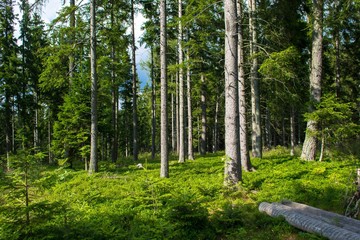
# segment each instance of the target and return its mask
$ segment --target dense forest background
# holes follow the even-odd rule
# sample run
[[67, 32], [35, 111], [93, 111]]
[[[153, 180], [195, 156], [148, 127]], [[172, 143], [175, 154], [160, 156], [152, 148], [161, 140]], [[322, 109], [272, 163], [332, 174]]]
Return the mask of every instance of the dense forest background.
[[[257, 169], [265, 151], [285, 147], [291, 156], [299, 156], [304, 160], [336, 159], [345, 155], [359, 159], [360, 81], [360, 0], [300, 0], [288, 1], [282, 0], [216, 1], [210, 0], [157, 1], [139, 0], [81, 1], [69, 0], [50, 24], [46, 25], [41, 18], [41, 8], [47, 1], [31, 3], [27, 0], [0, 0], [0, 114], [0, 157], [1, 177], [6, 189], [20, 179], [24, 184], [26, 223], [30, 223], [29, 206], [30, 182], [41, 178], [41, 169], [84, 169], [90, 173], [101, 172], [100, 166], [107, 164], [120, 168], [129, 164], [129, 158], [134, 165], [147, 161], [161, 161], [159, 168], [161, 177], [169, 178], [169, 156], [183, 162], [205, 156], [210, 153], [226, 155], [221, 161], [225, 161], [224, 185], [235, 185], [243, 180], [242, 169], [247, 173]], [[149, 79], [142, 89], [137, 74], [134, 16], [140, 13], [146, 18], [140, 42], [150, 50], [150, 58], [142, 64], [148, 69]], [[20, 5], [20, 14], [15, 16], [14, 5]], [[15, 38], [16, 22], [19, 22], [19, 37]], [[0, 199], [0, 204], [7, 202]]]

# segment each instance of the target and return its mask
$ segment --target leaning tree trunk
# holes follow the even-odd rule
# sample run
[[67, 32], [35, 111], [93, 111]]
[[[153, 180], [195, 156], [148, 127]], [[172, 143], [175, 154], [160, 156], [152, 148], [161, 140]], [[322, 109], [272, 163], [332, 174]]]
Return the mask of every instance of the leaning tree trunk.
[[233, 186], [241, 180], [241, 165], [239, 147], [239, 124], [238, 113], [239, 109], [238, 104], [238, 82], [237, 49], [237, 21], [236, 0], [225, 0], [224, 4], [225, 20], [225, 152], [224, 185]]
[[137, 104], [137, 84], [136, 63], [136, 50], [135, 37], [134, 6], [134, 1], [132, 0], [131, 3], [131, 8], [132, 28], [132, 74], [133, 72], [132, 79], [132, 88], [133, 116], [133, 123], [132, 121], [133, 129], [133, 160], [136, 161], [138, 160], [138, 138], [137, 134], [138, 130], [138, 125]]
[[242, 17], [243, 13], [242, 8], [242, 0], [238, 0], [237, 3], [238, 27], [238, 76], [239, 82], [238, 80], [239, 87], [238, 85], [239, 105], [239, 128], [240, 148], [241, 162], [242, 166], [245, 171], [251, 171], [252, 167], [249, 154], [247, 140], [247, 131], [246, 108], [246, 100], [245, 83], [244, 60], [244, 52], [243, 48], [244, 44], [243, 39], [243, 32]]
[[181, 24], [182, 18], [182, 0], [178, 0], [178, 15], [179, 19], [178, 26], [178, 50], [179, 72], [179, 162], [181, 163], [185, 162], [185, 135], [184, 112], [185, 114], [184, 105], [184, 81], [183, 62], [183, 58], [182, 41], [183, 35], [182, 22]]
[[258, 60], [256, 55], [257, 53], [257, 42], [256, 17], [256, 0], [249, 0], [250, 8], [249, 27], [250, 25], [250, 35], [251, 39], [250, 44], [250, 52], [252, 60], [250, 72], [251, 90], [252, 122], [252, 154], [254, 157], [261, 158], [262, 156], [262, 145], [261, 126], [260, 103], [259, 78], [258, 80]]
[[190, 160], [194, 160], [193, 145], [193, 129], [192, 112], [192, 108], [191, 89], [191, 81], [190, 62], [190, 56], [189, 49], [187, 49], [187, 55], [186, 53], [187, 63], [187, 97], [188, 123], [188, 159]]
[[[311, 64], [310, 85], [310, 99], [312, 106], [311, 112], [313, 109], [315, 104], [319, 103], [321, 98], [321, 86], [322, 72], [323, 32], [322, 19], [323, 21], [323, 0], [313, 0], [313, 14], [314, 20], [313, 25], [312, 48], [312, 60]], [[317, 139], [315, 135], [318, 129], [317, 122], [314, 120], [308, 120], [307, 125], [306, 134], [301, 155], [301, 159], [309, 161], [314, 160], [316, 157]]]
[[167, 127], [168, 129], [167, 106], [167, 60], [166, 53], [167, 49], [166, 28], [166, 0], [161, 0], [160, 3], [160, 61], [161, 95], [161, 139], [160, 137], [161, 143], [161, 162], [160, 177], [165, 178], [169, 177], [169, 170], [168, 149], [168, 132]]
[[96, 22], [95, 18], [96, 6], [96, 0], [91, 0], [90, 5], [90, 54], [91, 76], [91, 136], [90, 155], [89, 174], [97, 172], [97, 146], [98, 134], [97, 129], [98, 129], [97, 106], [97, 93], [98, 89], [97, 85], [96, 58]]

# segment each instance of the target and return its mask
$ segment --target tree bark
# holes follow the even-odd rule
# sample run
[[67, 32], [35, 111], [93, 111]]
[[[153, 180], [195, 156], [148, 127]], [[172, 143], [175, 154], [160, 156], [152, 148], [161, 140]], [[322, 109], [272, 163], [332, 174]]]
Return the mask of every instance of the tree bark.
[[[177, 148], [177, 139], [176, 128], [177, 130], [176, 123], [176, 104], [175, 97], [176, 97], [174, 93], [172, 91], [171, 96], [171, 138], [172, 148], [171, 148], [173, 152], [175, 152]], [[174, 79], [172, 75], [171, 78], [171, 82], [174, 83]], [[176, 85], [176, 84], [177, 83], [173, 84]]]
[[304, 211], [295, 211], [290, 207], [285, 205], [279, 204], [271, 204], [263, 202], [259, 205], [259, 209], [261, 212], [265, 212], [269, 215], [274, 217], [283, 216], [288, 223], [295, 227], [305, 231], [318, 234], [331, 240], [341, 240], [345, 239], [350, 240], [356, 240], [360, 239], [360, 234], [356, 233], [335, 225], [338, 219], [334, 220], [331, 224], [325, 221], [314, 218], [313, 214], [311, 216], [304, 214]]
[[191, 81], [190, 62], [190, 56], [189, 49], [187, 49], [187, 55], [186, 53], [187, 63], [187, 98], [188, 124], [188, 159], [190, 160], [194, 160], [193, 145], [193, 134], [192, 109], [191, 89]]
[[[111, 158], [113, 163], [117, 162], [118, 156], [118, 100], [119, 96], [118, 89], [118, 85], [116, 80], [115, 65], [115, 42], [111, 40], [111, 52], [112, 66], [111, 70], [112, 92], [112, 137]], [[112, 6], [111, 13], [111, 26], [113, 29], [115, 20], [114, 17], [114, 0], [111, 1]]]
[[[70, 14], [70, 26], [71, 30], [70, 37], [70, 44], [73, 45], [75, 42], [75, 26], [76, 22], [75, 15], [75, 0], [70, 0], [70, 7], [72, 10]], [[74, 75], [75, 62], [75, 58], [73, 53], [71, 52], [69, 56], [69, 85], [70, 89], [72, 88]], [[72, 50], [73, 48], [74, 50], [74, 46], [72, 46]]]
[[[321, 89], [322, 69], [323, 35], [323, 28], [322, 24], [323, 16], [323, 0], [313, 0], [313, 13], [314, 21], [313, 25], [312, 46], [312, 59], [311, 63], [310, 84], [310, 101], [312, 105], [310, 111], [313, 111], [314, 105], [320, 102], [321, 98]], [[313, 120], [309, 120], [307, 124], [307, 128], [301, 156], [301, 159], [309, 161], [316, 159], [317, 137], [313, 134], [316, 133], [318, 129], [317, 122]]]
[[291, 139], [290, 143], [291, 147], [290, 151], [290, 155], [293, 156], [295, 155], [295, 112], [294, 107], [292, 107], [290, 117], [290, 129]]
[[175, 75], [175, 82], [176, 80], [175, 89], [175, 112], [176, 130], [176, 153], [179, 154], [180, 137], [179, 136], [180, 129], [179, 126], [180, 126], [179, 121], [179, 75], [177, 72]]
[[136, 62], [136, 52], [135, 33], [134, 4], [134, 0], [131, 0], [131, 8], [132, 28], [132, 71], [133, 75], [132, 76], [132, 88], [133, 116], [133, 123], [132, 121], [133, 129], [133, 159], [134, 161], [138, 161], [138, 138], [137, 134], [138, 130], [138, 125], [137, 104], [137, 83]]
[[161, 162], [160, 177], [165, 178], [169, 178], [169, 171], [168, 148], [168, 144], [167, 146], [168, 138], [168, 133], [167, 126], [168, 128], [167, 107], [167, 59], [166, 54], [167, 50], [166, 27], [166, 0], [160, 0], [160, 71], [161, 77], [160, 75], [161, 81], [161, 140]]
[[256, 17], [256, 0], [249, 0], [250, 8], [249, 27], [250, 25], [250, 35], [251, 39], [250, 44], [250, 52], [252, 60], [250, 72], [251, 92], [252, 120], [252, 154], [254, 157], [261, 158], [262, 156], [262, 147], [261, 126], [260, 103], [259, 81], [258, 76], [258, 60], [256, 55], [257, 53], [257, 42]]
[[220, 98], [219, 93], [217, 98], [216, 96], [215, 111], [214, 127], [213, 142], [213, 151], [214, 153], [218, 151], [218, 124], [219, 108], [219, 104]]
[[225, 20], [225, 152], [224, 185], [233, 186], [241, 180], [241, 165], [239, 147], [239, 120], [238, 113], [239, 109], [238, 104], [238, 77], [237, 54], [237, 21], [236, 0], [225, 0], [224, 4]]
[[206, 99], [206, 86], [204, 73], [201, 73], [201, 134], [200, 153], [201, 155], [205, 155], [207, 151], [207, 121], [206, 112], [207, 108]]
[[178, 50], [179, 72], [179, 160], [177, 160], [181, 163], [185, 162], [185, 137], [184, 110], [185, 112], [184, 105], [184, 86], [183, 55], [182, 42], [183, 38], [182, 19], [182, 0], [178, 0], [178, 15], [179, 19], [178, 26]]
[[96, 0], [91, 0], [90, 3], [90, 53], [91, 75], [91, 135], [90, 156], [89, 173], [91, 174], [98, 171], [97, 162], [98, 161], [97, 156], [98, 127], [97, 106], [97, 93], [98, 89], [97, 84], [97, 74], [96, 69], [97, 65], [96, 54], [96, 22], [95, 18], [96, 8]]
[[154, 58], [153, 47], [151, 47], [151, 72], [152, 90], [152, 157], [153, 161], [155, 159], [156, 147], [156, 105], [156, 88], [155, 84], [156, 84], [155, 80], [154, 71]]
[[329, 223], [356, 233], [360, 234], [360, 221], [355, 219], [350, 218], [336, 213], [326, 211], [316, 208], [303, 204], [286, 200], [281, 202], [282, 204], [292, 208], [294, 210], [300, 212], [302, 212], [307, 215], [311, 216], [316, 219]]
[[239, 129], [240, 147], [241, 165], [245, 171], [251, 171], [252, 165], [250, 159], [248, 146], [247, 142], [248, 142], [247, 128], [246, 107], [246, 101], [245, 82], [244, 59], [244, 43], [243, 32], [244, 34], [242, 22], [243, 13], [242, 9], [243, 5], [242, 0], [237, 0], [237, 6], [238, 28], [238, 81], [239, 87], [238, 85], [239, 105]]

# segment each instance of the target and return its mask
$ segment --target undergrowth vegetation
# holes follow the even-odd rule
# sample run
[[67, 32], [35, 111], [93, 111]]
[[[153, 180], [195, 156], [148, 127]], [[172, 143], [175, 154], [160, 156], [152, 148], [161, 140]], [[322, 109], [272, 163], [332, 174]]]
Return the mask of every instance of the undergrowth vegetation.
[[39, 169], [35, 179], [28, 176], [29, 194], [29, 203], [26, 208], [24, 185], [19, 179], [22, 175], [17, 172], [15, 178], [13, 174], [1, 175], [0, 212], [0, 239], [262, 239], [322, 239], [314, 235], [302, 232], [290, 226], [282, 219], [271, 218], [257, 210], [258, 204], [263, 201], [272, 202], [287, 199], [307, 204], [334, 212], [343, 213], [346, 199], [353, 190], [354, 173], [359, 161], [353, 158], [341, 159], [328, 159], [322, 162], [306, 162], [290, 156], [281, 148], [268, 152], [263, 159], [251, 159], [257, 171], [243, 174], [243, 184], [236, 190], [223, 188], [223, 154], [211, 154], [183, 164], [177, 163], [175, 159], [170, 164], [170, 179], [159, 179], [160, 160], [150, 161], [148, 155], [143, 155], [140, 161], [144, 168], [138, 168], [136, 163], [129, 160], [117, 164], [102, 161], [99, 173], [88, 175], [85, 171], [63, 168], [53, 169], [49, 168]]

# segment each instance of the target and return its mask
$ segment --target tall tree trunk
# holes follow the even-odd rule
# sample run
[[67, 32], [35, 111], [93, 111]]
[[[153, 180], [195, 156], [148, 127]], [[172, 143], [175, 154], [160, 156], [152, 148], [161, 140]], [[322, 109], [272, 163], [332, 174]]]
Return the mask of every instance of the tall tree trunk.
[[[112, 92], [112, 137], [111, 156], [112, 162], [116, 162], [118, 158], [118, 97], [118, 85], [116, 80], [115, 65], [115, 42], [111, 41], [111, 55], [112, 63], [111, 70]], [[111, 26], [113, 29], [115, 20], [114, 17], [114, 0], [111, 1], [112, 6], [111, 13]]]
[[154, 73], [154, 60], [153, 45], [151, 48], [151, 72], [152, 90], [152, 149], [152, 157], [153, 161], [155, 159], [156, 147], [156, 105], [156, 83]]
[[[323, 35], [323, 28], [322, 24], [323, 14], [323, 0], [314, 0], [312, 5], [314, 22], [313, 23], [312, 48], [312, 59], [311, 63], [310, 84], [310, 101], [312, 105], [310, 111], [313, 111], [314, 105], [320, 102], [321, 98], [321, 89], [322, 69]], [[314, 160], [316, 157], [317, 139], [314, 135], [318, 129], [317, 122], [314, 120], [308, 120], [307, 125], [306, 134], [301, 155], [301, 159], [309, 161]]]
[[238, 183], [242, 179], [241, 172], [241, 164], [239, 146], [240, 148], [239, 139], [239, 120], [238, 113], [239, 109], [238, 104], [238, 77], [237, 54], [237, 21], [236, 0], [225, 0], [224, 4], [225, 20], [225, 155], [224, 184], [227, 185], [232, 186]]
[[207, 151], [207, 121], [206, 112], [207, 108], [206, 97], [206, 85], [204, 73], [201, 73], [201, 134], [200, 153], [201, 155], [205, 155]]
[[336, 92], [336, 96], [339, 97], [340, 93], [340, 35], [338, 31], [337, 31], [334, 37], [335, 39], [335, 52], [336, 50], [335, 59], [335, 82]]
[[252, 165], [250, 161], [249, 151], [247, 141], [248, 143], [247, 130], [246, 105], [245, 77], [244, 64], [244, 52], [243, 23], [242, 25], [243, 13], [242, 9], [243, 5], [242, 0], [237, 0], [238, 29], [238, 81], [239, 87], [238, 85], [239, 105], [239, 128], [240, 148], [241, 162], [242, 166], [245, 171], [249, 171], [252, 169]]
[[39, 131], [38, 127], [39, 123], [39, 119], [38, 98], [38, 93], [37, 86], [35, 86], [34, 93], [34, 101], [35, 105], [34, 116], [34, 150], [37, 151], [39, 146]]
[[256, 0], [249, 0], [250, 8], [249, 27], [250, 25], [250, 35], [251, 39], [250, 44], [250, 52], [252, 60], [250, 72], [251, 90], [251, 95], [252, 117], [252, 153], [254, 157], [261, 158], [262, 156], [262, 150], [261, 127], [260, 102], [259, 80], [258, 77], [258, 60], [256, 55], [257, 53], [257, 42], [256, 17]]
[[272, 145], [271, 127], [270, 112], [268, 106], [266, 108], [266, 122], [265, 131], [266, 139], [266, 143], [265, 143], [268, 149], [270, 149]]
[[[176, 102], [175, 97], [176, 99], [176, 94], [172, 93], [171, 94], [171, 136], [172, 150], [174, 153], [177, 149], [177, 136], [176, 132], [177, 128], [176, 123], [177, 123], [176, 112]], [[172, 75], [171, 78], [171, 82], [174, 83], [174, 79]], [[173, 84], [176, 85], [176, 84], [177, 83]]]
[[291, 144], [290, 155], [293, 156], [295, 155], [295, 112], [294, 107], [292, 107], [290, 116], [290, 120], [291, 142], [290, 140]]
[[176, 130], [176, 153], [179, 154], [180, 137], [179, 136], [180, 129], [179, 118], [179, 75], [177, 72], [175, 75], [176, 82], [175, 87], [175, 112]]
[[9, 90], [5, 90], [5, 133], [6, 151], [7, 167], [7, 171], [9, 171], [11, 167], [10, 157], [10, 153], [12, 148], [11, 143], [12, 128], [11, 124], [12, 125], [11, 121], [12, 119], [11, 115], [12, 115], [11, 111], [10, 100], [10, 95], [7, 91]]
[[97, 93], [98, 89], [97, 82], [97, 74], [96, 69], [97, 65], [96, 54], [96, 22], [95, 18], [96, 8], [96, 0], [90, 0], [90, 54], [91, 76], [91, 135], [90, 156], [89, 173], [91, 174], [98, 171], [97, 162], [98, 161], [97, 156], [98, 127], [97, 106]]
[[135, 1], [131, 0], [131, 8], [132, 28], [132, 74], [133, 72], [132, 79], [132, 91], [133, 97], [132, 95], [133, 107], [133, 124], [132, 122], [133, 128], [133, 159], [134, 161], [138, 161], [138, 138], [137, 134], [138, 128], [137, 104], [137, 83], [136, 62], [136, 48], [135, 37], [134, 6], [134, 2]]
[[218, 123], [219, 107], [220, 98], [219, 93], [217, 99], [216, 97], [215, 110], [214, 126], [213, 143], [213, 151], [214, 153], [218, 151]]
[[167, 59], [166, 54], [167, 50], [166, 25], [166, 0], [160, 0], [160, 61], [161, 95], [161, 139], [160, 137], [161, 143], [161, 162], [160, 177], [165, 178], [169, 177], [169, 170], [168, 147], [168, 130], [167, 101]]
[[[286, 131], [285, 122], [285, 118], [283, 117], [282, 120], [281, 124], [282, 130], [281, 132], [282, 136], [282, 145], [285, 146], [287, 145], [286, 138]], [[285, 116], [285, 112], [283, 112], [282, 116], [283, 116]]]
[[[72, 10], [70, 14], [70, 26], [71, 30], [70, 43], [72, 45], [74, 45], [75, 41], [75, 23], [76, 25], [75, 16], [75, 0], [70, 0], [70, 7]], [[70, 90], [73, 84], [74, 73], [75, 63], [75, 58], [73, 53], [71, 52], [69, 56], [69, 82]], [[72, 48], [73, 50], [75, 46], [71, 46]]]
[[49, 113], [48, 126], [48, 160], [50, 165], [53, 164], [53, 157], [51, 148], [52, 142], [52, 127], [50, 115], [51, 116]]
[[182, 42], [183, 38], [182, 19], [182, 0], [178, 0], [178, 15], [179, 19], [178, 26], [178, 59], [180, 68], [179, 69], [179, 131], [179, 162], [181, 163], [185, 162], [185, 125], [184, 118], [185, 120], [184, 88], [184, 81], [183, 60], [183, 55]]
[[194, 160], [193, 145], [193, 133], [192, 108], [191, 89], [191, 81], [190, 62], [190, 56], [189, 49], [187, 49], [187, 55], [186, 53], [187, 63], [187, 100], [188, 120], [188, 159], [190, 160]]

